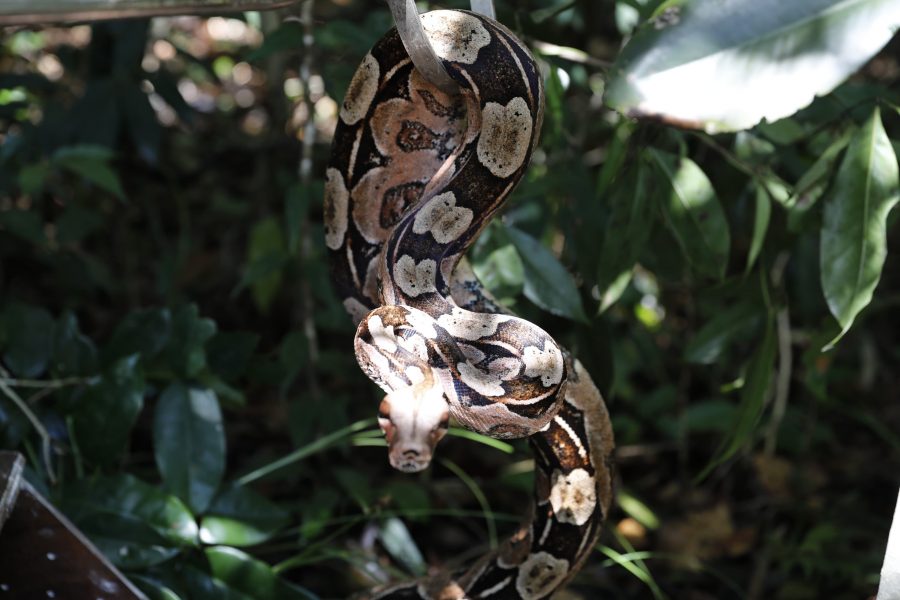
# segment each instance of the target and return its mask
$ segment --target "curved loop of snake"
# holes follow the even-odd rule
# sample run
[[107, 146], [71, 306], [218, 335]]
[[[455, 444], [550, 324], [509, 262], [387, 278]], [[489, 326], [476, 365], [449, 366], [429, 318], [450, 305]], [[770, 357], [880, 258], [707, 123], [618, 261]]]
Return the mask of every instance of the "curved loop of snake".
[[388, 33], [367, 53], [351, 82], [341, 109], [326, 176], [325, 235], [334, 277], [345, 308], [359, 324], [354, 346], [361, 368], [387, 393], [378, 412], [393, 467], [410, 473], [427, 467], [452, 415], [461, 425], [497, 438], [529, 437], [535, 459], [535, 503], [530, 521], [495, 553], [489, 553], [468, 570], [374, 592], [371, 598], [545, 598], [570, 579], [591, 551], [611, 502], [613, 434], [602, 398], [586, 371], [540, 327], [505, 312], [483, 290], [463, 255], [524, 174], [542, 124], [543, 96], [541, 76], [532, 56], [513, 34], [493, 20], [465, 11], [447, 10], [421, 15], [427, 36], [462, 93], [450, 96], [425, 80], [414, 68], [395, 29]]

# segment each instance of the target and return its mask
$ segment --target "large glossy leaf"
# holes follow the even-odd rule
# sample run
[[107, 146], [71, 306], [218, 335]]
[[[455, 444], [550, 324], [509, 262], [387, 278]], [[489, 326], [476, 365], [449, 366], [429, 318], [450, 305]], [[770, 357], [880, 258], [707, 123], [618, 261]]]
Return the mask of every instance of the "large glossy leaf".
[[809, 104], [816, 97], [832, 90], [879, 50], [891, 39], [900, 24], [900, 3], [895, 0], [697, 0], [671, 0], [663, 4], [623, 50], [613, 70], [604, 101], [625, 114], [661, 118], [673, 123], [715, 131], [732, 131], [751, 127], [764, 118], [773, 122]]
[[189, 378], [195, 377], [207, 366], [205, 344], [215, 333], [217, 328], [215, 322], [207, 318], [200, 318], [197, 305], [191, 304], [182, 306], [173, 313], [171, 334], [164, 352], [166, 356], [170, 367], [177, 373]]
[[712, 364], [718, 361], [729, 344], [742, 338], [756, 326], [760, 319], [761, 311], [758, 305], [748, 302], [741, 302], [725, 309], [717, 314], [699, 330], [688, 343], [685, 349], [685, 360], [692, 363], [701, 364]]
[[746, 369], [744, 385], [741, 389], [740, 402], [734, 422], [726, 439], [717, 451], [716, 456], [704, 470], [700, 477], [704, 477], [712, 468], [730, 458], [749, 443], [764, 409], [766, 400], [774, 371], [774, 362], [777, 352], [777, 338], [773, 320], [769, 318], [765, 327], [763, 339], [754, 352]]
[[82, 177], [86, 180], [111, 193], [120, 199], [125, 200], [125, 195], [117, 173], [108, 165], [113, 155], [107, 148], [101, 146], [87, 145], [80, 145], [62, 148], [55, 153], [53, 159], [55, 164]]
[[678, 242], [685, 256], [694, 269], [704, 275], [720, 278], [724, 275], [728, 260], [730, 244], [730, 234], [727, 220], [710, 181], [697, 164], [686, 158], [651, 149], [648, 154], [668, 185], [668, 192], [661, 195], [661, 208], [667, 224]]
[[75, 406], [76, 410], [73, 415], [73, 430], [82, 454], [92, 462], [102, 465], [110, 465], [119, 460], [129, 441], [131, 431], [143, 406], [145, 384], [141, 373], [136, 369], [137, 357], [131, 356], [120, 360], [105, 372], [97, 383], [88, 387]]
[[164, 492], [157, 487], [146, 483], [130, 475], [119, 475], [111, 477], [102, 477], [95, 480], [83, 480], [66, 489], [62, 507], [68, 516], [79, 525], [96, 524], [111, 516], [119, 517], [121, 522], [136, 520], [153, 530], [160, 538], [151, 538], [126, 523], [118, 532], [114, 529], [104, 528], [104, 535], [113, 545], [113, 540], [139, 542], [143, 539], [154, 545], [173, 546], [193, 545], [197, 543], [198, 528], [191, 512], [179, 499]]
[[610, 199], [610, 213], [600, 254], [598, 277], [598, 286], [601, 298], [600, 311], [604, 311], [618, 300], [631, 278], [632, 270], [650, 234], [654, 219], [657, 213], [651, 201], [648, 178], [654, 172], [649, 170], [643, 160], [634, 168], [628, 171]]
[[830, 310], [841, 326], [841, 333], [832, 341], [832, 345], [850, 328], [859, 312], [868, 305], [880, 278], [886, 255], [886, 222], [889, 211], [900, 197], [900, 187], [897, 158], [881, 122], [877, 108], [867, 121], [852, 138], [837, 174], [832, 192], [825, 201], [823, 226], [820, 242], [821, 278], [823, 290]]
[[587, 318], [584, 312], [577, 286], [571, 275], [553, 254], [537, 240], [522, 231], [512, 228], [507, 228], [507, 233], [519, 253], [524, 270], [524, 292], [527, 298], [540, 307], [554, 314], [585, 322]]
[[11, 304], [3, 313], [6, 336], [3, 361], [12, 373], [22, 378], [32, 378], [41, 375], [47, 367], [53, 353], [55, 326], [52, 316], [45, 309], [19, 304]]
[[289, 583], [277, 576], [269, 565], [233, 548], [220, 546], [207, 548], [206, 553], [214, 577], [236, 590], [247, 594], [257, 600], [310, 600], [316, 597], [304, 589]]
[[287, 522], [289, 515], [278, 506], [246, 487], [238, 486], [231, 486], [219, 493], [210, 505], [201, 525], [200, 538], [205, 544], [222, 544], [234, 546], [246, 546], [260, 543], [267, 540]]
[[184, 500], [196, 512], [204, 512], [209, 505], [221, 481], [225, 465], [225, 441], [221, 410], [216, 395], [210, 390], [191, 387], [174, 382], [163, 391], [156, 408], [154, 424], [154, 450], [157, 466], [168, 489]]

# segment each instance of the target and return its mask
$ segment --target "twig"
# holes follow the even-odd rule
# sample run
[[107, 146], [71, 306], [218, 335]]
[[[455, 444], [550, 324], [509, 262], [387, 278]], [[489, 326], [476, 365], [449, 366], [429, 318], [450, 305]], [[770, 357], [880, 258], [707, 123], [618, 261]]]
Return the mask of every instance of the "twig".
[[[776, 381], [772, 415], [766, 434], [764, 450], [767, 457], [773, 457], [777, 444], [777, 435], [784, 417], [788, 403], [793, 362], [789, 310], [786, 303], [776, 312], [776, 320], [779, 363]], [[772, 277], [774, 285], [780, 285], [786, 265], [789, 259], [789, 254], [785, 252], [778, 255], [772, 270]]]
[[[315, 107], [310, 96], [310, 81], [312, 73], [314, 37], [314, 27], [313, 14], [314, 0], [307, 0], [302, 5], [300, 17], [304, 27], [303, 44], [304, 50], [299, 75], [303, 88], [302, 102], [306, 108], [307, 119], [304, 125], [301, 157], [298, 167], [298, 176], [300, 184], [306, 193], [309, 190], [312, 178], [313, 162], [312, 154], [316, 136]], [[303, 331], [307, 341], [309, 359], [307, 368], [308, 388], [312, 402], [317, 404], [321, 395], [316, 373], [319, 357], [317, 332], [313, 315], [314, 301], [308, 278], [303, 276], [299, 284], [301, 298]], [[300, 259], [303, 264], [309, 263], [313, 254], [312, 240], [309, 234], [309, 225], [308, 212], [305, 212], [300, 224]]]
[[20, 379], [7, 376], [7, 372], [3, 370], [4, 375], [0, 379], [6, 384], [12, 387], [27, 388], [50, 388], [54, 389], [69, 386], [87, 384], [91, 382], [91, 378], [77, 377], [72, 377], [56, 379], [44, 380]]
[[0, 366], [0, 372], [3, 376], [0, 380], [0, 391], [13, 402], [26, 417], [39, 435], [41, 439], [42, 457], [48, 478], [52, 484], [56, 484], [56, 478], [54, 473], [52, 464], [51, 447], [52, 441], [48, 432], [36, 415], [27, 404], [7, 382], [9, 379], [9, 373]]

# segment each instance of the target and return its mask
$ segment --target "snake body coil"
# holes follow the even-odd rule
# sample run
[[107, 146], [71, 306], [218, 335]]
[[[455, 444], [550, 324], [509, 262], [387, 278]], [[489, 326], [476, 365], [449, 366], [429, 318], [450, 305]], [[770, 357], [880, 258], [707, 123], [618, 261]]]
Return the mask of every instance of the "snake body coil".
[[500, 438], [531, 436], [536, 473], [534, 514], [526, 526], [501, 547], [466, 571], [380, 591], [376, 598], [545, 598], [571, 577], [591, 550], [610, 505], [612, 434], [605, 406], [589, 375], [546, 332], [529, 322], [503, 312], [481, 288], [462, 256], [523, 175], [540, 131], [543, 104], [541, 76], [530, 53], [509, 31], [490, 19], [465, 11], [435, 11], [422, 16], [426, 34], [462, 93], [451, 97], [423, 79], [414, 68], [395, 30], [381, 39], [364, 59], [352, 80], [341, 109], [326, 177], [325, 234], [337, 287], [346, 308], [359, 324], [354, 344], [362, 370], [387, 392], [378, 412], [393, 467], [412, 473], [426, 467], [452, 416], [467, 428]]

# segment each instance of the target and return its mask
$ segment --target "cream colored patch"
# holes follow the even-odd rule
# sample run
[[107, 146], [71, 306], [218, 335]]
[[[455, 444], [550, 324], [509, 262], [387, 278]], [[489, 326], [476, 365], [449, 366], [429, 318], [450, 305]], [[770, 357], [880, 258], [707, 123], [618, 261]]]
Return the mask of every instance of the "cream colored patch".
[[481, 134], [477, 146], [478, 160], [495, 176], [503, 178], [508, 177], [521, 167], [527, 154], [532, 135], [532, 117], [527, 102], [520, 96], [509, 101], [506, 106], [492, 102], [487, 102], [482, 115], [483, 122]]
[[467, 362], [457, 364], [462, 382], [480, 394], [490, 397], [502, 396], [505, 392], [504, 388], [502, 387], [500, 378], [493, 373], [484, 371], [474, 366]]
[[468, 344], [458, 343], [458, 347], [462, 353], [470, 363], [477, 364], [486, 358], [486, 354], [477, 348]]
[[397, 340], [399, 346], [417, 357], [423, 361], [428, 362], [428, 351], [424, 339], [420, 336], [416, 335], [408, 338], [398, 337]]
[[347, 91], [340, 112], [340, 119], [348, 125], [354, 125], [365, 117], [378, 89], [380, 71], [378, 62], [371, 54], [367, 54], [354, 74]]
[[408, 313], [405, 320], [415, 329], [417, 333], [429, 339], [435, 339], [437, 336], [437, 332], [434, 327], [434, 319], [426, 313], [412, 308], [408, 308]]
[[326, 246], [333, 250], [339, 249], [343, 243], [348, 224], [348, 206], [349, 194], [342, 175], [336, 168], [328, 168], [326, 172], [324, 224]]
[[550, 340], [545, 340], [543, 351], [535, 346], [528, 346], [524, 349], [522, 359], [526, 367], [525, 372], [526, 377], [540, 377], [544, 387], [549, 387], [559, 383], [562, 379], [564, 363], [562, 354], [558, 346]]
[[362, 321], [369, 312], [369, 308], [357, 299], [352, 297], [344, 299], [343, 304], [345, 310], [349, 313], [355, 324], [357, 324]]
[[455, 206], [457, 201], [453, 192], [446, 192], [436, 196], [427, 202], [417, 214], [413, 224], [413, 232], [418, 234], [431, 233], [437, 243], [445, 244], [455, 240], [466, 231], [473, 219], [473, 211], [467, 208]]
[[437, 10], [421, 15], [422, 25], [431, 44], [438, 56], [446, 60], [468, 64], [473, 64], [477, 59], [479, 51], [491, 42], [491, 37], [488, 31], [477, 17], [456, 11]]
[[419, 367], [415, 366], [409, 366], [405, 368], [405, 373], [407, 377], [413, 385], [420, 383], [425, 380], [425, 376], [423, 372]]
[[539, 552], [531, 555], [520, 565], [516, 583], [516, 589], [523, 600], [536, 600], [544, 597], [556, 589], [565, 579], [568, 573], [569, 563], [566, 559], [559, 559], [546, 552]]
[[504, 381], [508, 381], [514, 379], [519, 373], [521, 369], [521, 361], [512, 357], [504, 357], [493, 360], [489, 364], [490, 371], [498, 375], [499, 378]]
[[438, 324], [454, 337], [472, 341], [494, 334], [501, 323], [508, 321], [512, 317], [490, 313], [475, 313], [456, 307], [448, 314], [441, 315], [437, 320]]
[[410, 297], [416, 297], [422, 294], [436, 291], [436, 262], [431, 259], [425, 259], [417, 264], [411, 255], [404, 255], [398, 259], [393, 268], [393, 279], [403, 292]]
[[369, 318], [367, 322], [370, 335], [375, 345], [379, 348], [384, 350], [389, 353], [394, 353], [397, 349], [397, 340], [393, 326], [384, 327], [381, 317], [376, 315]]
[[553, 473], [551, 482], [550, 501], [557, 519], [561, 522], [581, 526], [589, 520], [596, 507], [596, 490], [594, 478], [584, 469], [579, 468], [565, 474], [557, 469]]

